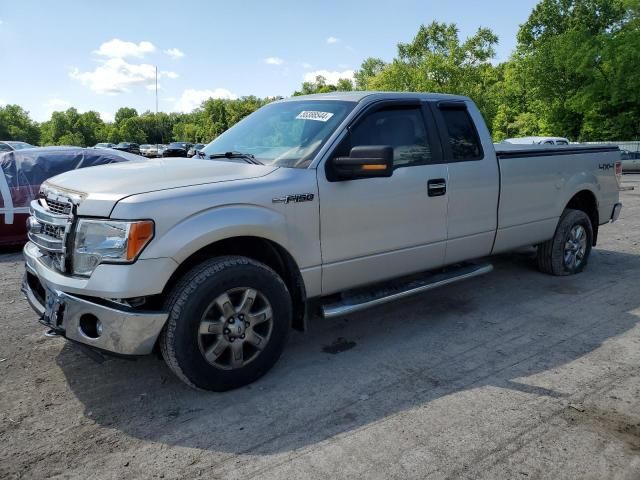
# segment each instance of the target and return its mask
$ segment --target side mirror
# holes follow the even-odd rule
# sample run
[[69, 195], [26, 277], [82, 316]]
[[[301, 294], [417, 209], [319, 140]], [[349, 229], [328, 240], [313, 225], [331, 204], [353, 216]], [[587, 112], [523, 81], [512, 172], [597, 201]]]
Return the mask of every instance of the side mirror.
[[348, 180], [364, 178], [383, 177], [390, 177], [393, 172], [393, 148], [390, 146], [375, 145], [373, 146], [357, 146], [352, 148], [348, 157], [337, 157], [332, 160], [332, 166], [334, 177], [339, 180]]

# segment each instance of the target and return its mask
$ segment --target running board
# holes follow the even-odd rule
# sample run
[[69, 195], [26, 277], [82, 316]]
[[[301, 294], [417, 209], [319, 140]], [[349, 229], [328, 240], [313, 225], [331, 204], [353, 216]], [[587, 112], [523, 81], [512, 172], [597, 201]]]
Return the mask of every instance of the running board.
[[418, 278], [414, 276], [409, 280], [386, 283], [377, 288], [373, 287], [369, 289], [359, 289], [355, 292], [343, 294], [341, 299], [330, 301], [320, 306], [324, 318], [332, 318], [346, 315], [389, 302], [404, 298], [459, 281], [482, 275], [491, 272], [494, 267], [490, 264], [464, 264], [441, 273], [431, 274], [424, 274]]

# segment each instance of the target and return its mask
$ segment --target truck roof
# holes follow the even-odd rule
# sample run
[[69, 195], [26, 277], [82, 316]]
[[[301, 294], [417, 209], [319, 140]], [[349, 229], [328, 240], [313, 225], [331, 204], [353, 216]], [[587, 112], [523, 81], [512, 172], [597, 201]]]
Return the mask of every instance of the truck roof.
[[280, 100], [282, 102], [306, 100], [337, 100], [344, 101], [359, 102], [365, 99], [370, 100], [375, 100], [411, 98], [418, 98], [426, 100], [469, 100], [468, 97], [457, 95], [422, 92], [392, 92], [370, 91], [350, 91], [348, 92], [335, 92], [291, 97]]

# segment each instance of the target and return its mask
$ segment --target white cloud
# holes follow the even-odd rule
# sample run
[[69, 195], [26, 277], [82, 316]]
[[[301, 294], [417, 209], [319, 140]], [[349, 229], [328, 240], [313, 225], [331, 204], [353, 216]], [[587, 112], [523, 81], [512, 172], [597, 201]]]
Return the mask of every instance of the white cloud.
[[278, 57], [269, 57], [264, 60], [264, 61], [266, 64], [273, 65], [282, 65], [284, 62], [284, 60]]
[[190, 89], [185, 90], [175, 104], [175, 110], [181, 112], [189, 112], [200, 106], [202, 102], [210, 98], [219, 99], [236, 99], [237, 95], [226, 89], [222, 88], [217, 88], [213, 90], [206, 89], [202, 90]]
[[155, 52], [155, 47], [151, 42], [143, 41], [137, 44], [132, 42], [125, 41], [115, 38], [100, 45], [100, 47], [93, 53], [110, 58], [120, 58], [133, 57], [142, 58], [145, 54]]
[[0, 99], [0, 106], [8, 105], [7, 104], [7, 103], [5, 99]]
[[305, 69], [309, 69], [313, 68], [313, 65], [310, 63], [306, 62], [302, 62], [301, 61], [300, 66]]
[[170, 57], [175, 60], [184, 57], [185, 55], [182, 51], [177, 48], [172, 48], [170, 49], [164, 50], [164, 53]]
[[339, 79], [346, 79], [353, 80], [354, 70], [348, 69], [343, 71], [338, 71], [318, 70], [306, 73], [304, 76], [304, 81], [309, 82], [315, 82], [317, 76], [325, 77], [327, 84], [336, 85]]
[[[156, 86], [154, 82], [153, 84], [149, 84], [145, 86], [145, 89], [151, 91], [155, 91]], [[158, 84], [157, 86], [158, 90], [161, 90], [161, 84]]]
[[50, 111], [59, 111], [68, 109], [72, 106], [71, 102], [58, 98], [53, 98], [45, 103], [45, 107]]
[[69, 74], [71, 78], [79, 81], [84, 85], [89, 87], [92, 91], [102, 94], [116, 94], [130, 91], [129, 88], [136, 85], [143, 86], [155, 83], [155, 66], [148, 64], [131, 64], [120, 58], [112, 58], [105, 61], [92, 71], [81, 72], [78, 68], [74, 68]]
[[113, 112], [101, 111], [97, 113], [99, 113], [101, 119], [106, 122], [113, 122], [115, 118]]
[[166, 77], [170, 79], [176, 79], [180, 76], [175, 72], [171, 71], [161, 71], [159, 74], [160, 77]]
[[331, 36], [326, 39], [326, 43], [331, 44], [335, 44], [341, 41], [340, 40], [340, 39], [333, 36]]

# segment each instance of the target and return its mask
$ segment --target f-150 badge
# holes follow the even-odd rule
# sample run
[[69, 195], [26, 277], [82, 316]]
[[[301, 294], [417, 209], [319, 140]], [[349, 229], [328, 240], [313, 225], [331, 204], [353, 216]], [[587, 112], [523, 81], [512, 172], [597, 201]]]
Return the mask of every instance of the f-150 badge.
[[291, 203], [297, 203], [311, 201], [315, 198], [313, 193], [305, 193], [303, 194], [294, 194], [277, 197], [273, 198], [272, 201], [274, 203], [282, 203], [286, 204]]

